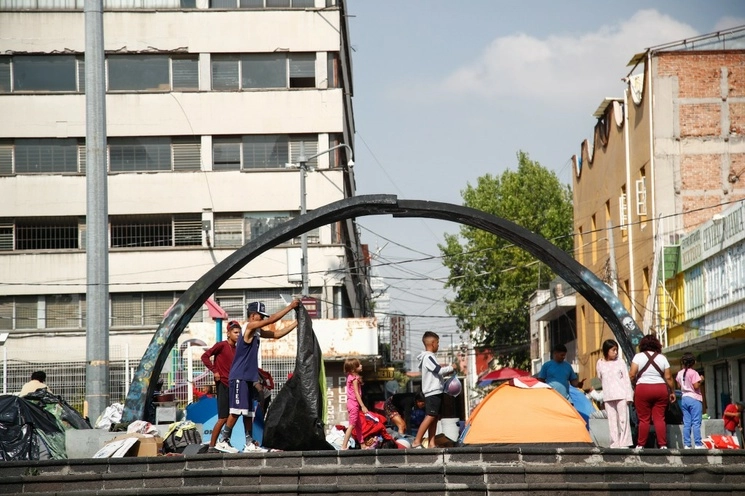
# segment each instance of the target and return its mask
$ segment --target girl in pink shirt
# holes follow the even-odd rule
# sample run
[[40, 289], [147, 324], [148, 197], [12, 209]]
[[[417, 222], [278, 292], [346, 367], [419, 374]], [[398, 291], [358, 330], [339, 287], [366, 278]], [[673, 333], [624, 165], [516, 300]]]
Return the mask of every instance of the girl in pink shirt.
[[342, 445], [342, 450], [347, 450], [349, 439], [354, 431], [356, 441], [361, 445], [363, 441], [363, 432], [362, 415], [368, 413], [361, 396], [362, 374], [362, 366], [360, 362], [357, 358], [350, 358], [345, 361], [344, 366], [345, 373], [347, 374], [346, 384], [346, 388], [348, 419], [348, 425]]
[[628, 403], [633, 401], [633, 392], [625, 362], [618, 359], [618, 343], [610, 339], [603, 343], [602, 348], [604, 357], [598, 360], [596, 367], [597, 377], [601, 380], [602, 386], [603, 400], [609, 423], [610, 448], [627, 448], [633, 444], [630, 427]]
[[[682, 392], [681, 407], [683, 414], [683, 433], [684, 447], [689, 448], [694, 447], [700, 449], [705, 449], [701, 437], [701, 430], [703, 406], [703, 398], [700, 390], [700, 386], [704, 379], [696, 370], [692, 368], [696, 361], [693, 353], [685, 353], [681, 359], [681, 366], [683, 367], [676, 376], [676, 380]], [[691, 430], [693, 430], [694, 445], [691, 444]]]

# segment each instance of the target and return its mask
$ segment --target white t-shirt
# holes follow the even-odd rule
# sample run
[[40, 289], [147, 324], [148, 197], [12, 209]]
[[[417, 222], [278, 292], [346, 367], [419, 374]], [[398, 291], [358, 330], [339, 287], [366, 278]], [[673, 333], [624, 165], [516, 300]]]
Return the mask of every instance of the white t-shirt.
[[[636, 384], [655, 384], [666, 383], [665, 379], [651, 363], [642, 374], [639, 374], [647, 363], [648, 363], [649, 359], [645, 352], [635, 354], [631, 362], [637, 364], [639, 372], [637, 373]], [[670, 364], [664, 355], [658, 354], [654, 361], [662, 372], [670, 368]], [[651, 357], [654, 352], [649, 352]]]

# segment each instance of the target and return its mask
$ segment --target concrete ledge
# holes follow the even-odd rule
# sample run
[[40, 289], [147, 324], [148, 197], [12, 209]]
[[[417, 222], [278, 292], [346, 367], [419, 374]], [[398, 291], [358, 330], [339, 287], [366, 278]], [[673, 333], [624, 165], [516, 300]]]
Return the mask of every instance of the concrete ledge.
[[[554, 496], [559, 493], [624, 494], [639, 492], [660, 494], [721, 493], [737, 494], [745, 483], [745, 450], [646, 450], [639, 452], [598, 448], [576, 448], [554, 449], [535, 447], [466, 447], [428, 450], [388, 450], [345, 452], [279, 452], [259, 454], [212, 454], [167, 457], [6, 462], [0, 465], [0, 494], [7, 494], [141, 494], [376, 494], [475, 494], [529, 491]], [[355, 465], [346, 464], [349, 459], [355, 459]]]

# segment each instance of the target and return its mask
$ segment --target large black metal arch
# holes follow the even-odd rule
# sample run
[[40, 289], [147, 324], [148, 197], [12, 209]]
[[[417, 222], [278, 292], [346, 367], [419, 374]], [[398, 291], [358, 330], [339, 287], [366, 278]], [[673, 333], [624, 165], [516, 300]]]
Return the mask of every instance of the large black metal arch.
[[389, 214], [395, 217], [420, 217], [441, 219], [471, 226], [490, 232], [521, 247], [546, 264], [585, 298], [609, 325], [626, 357], [633, 357], [635, 346], [642, 335], [637, 325], [610, 288], [585, 267], [542, 237], [512, 222], [472, 208], [445, 203], [416, 200], [399, 200], [395, 195], [367, 195], [340, 200], [281, 224], [243, 246], [207, 272], [187, 290], [175, 304], [159, 326], [141, 360], [126, 398], [122, 421], [127, 422], [144, 418], [150, 406], [157, 378], [180, 334], [196, 312], [222, 284], [252, 260], [271, 248], [311, 230], [330, 223], [363, 216]]

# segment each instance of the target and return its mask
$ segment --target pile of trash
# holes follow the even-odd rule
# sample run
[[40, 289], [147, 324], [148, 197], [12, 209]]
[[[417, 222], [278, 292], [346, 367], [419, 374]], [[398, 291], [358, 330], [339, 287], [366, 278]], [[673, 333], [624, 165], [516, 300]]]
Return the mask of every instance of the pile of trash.
[[41, 389], [22, 397], [14, 395], [0, 395], [0, 458], [5, 461], [27, 460], [66, 459], [65, 432], [69, 429], [91, 429], [91, 424], [64, 400], [45, 389]]

